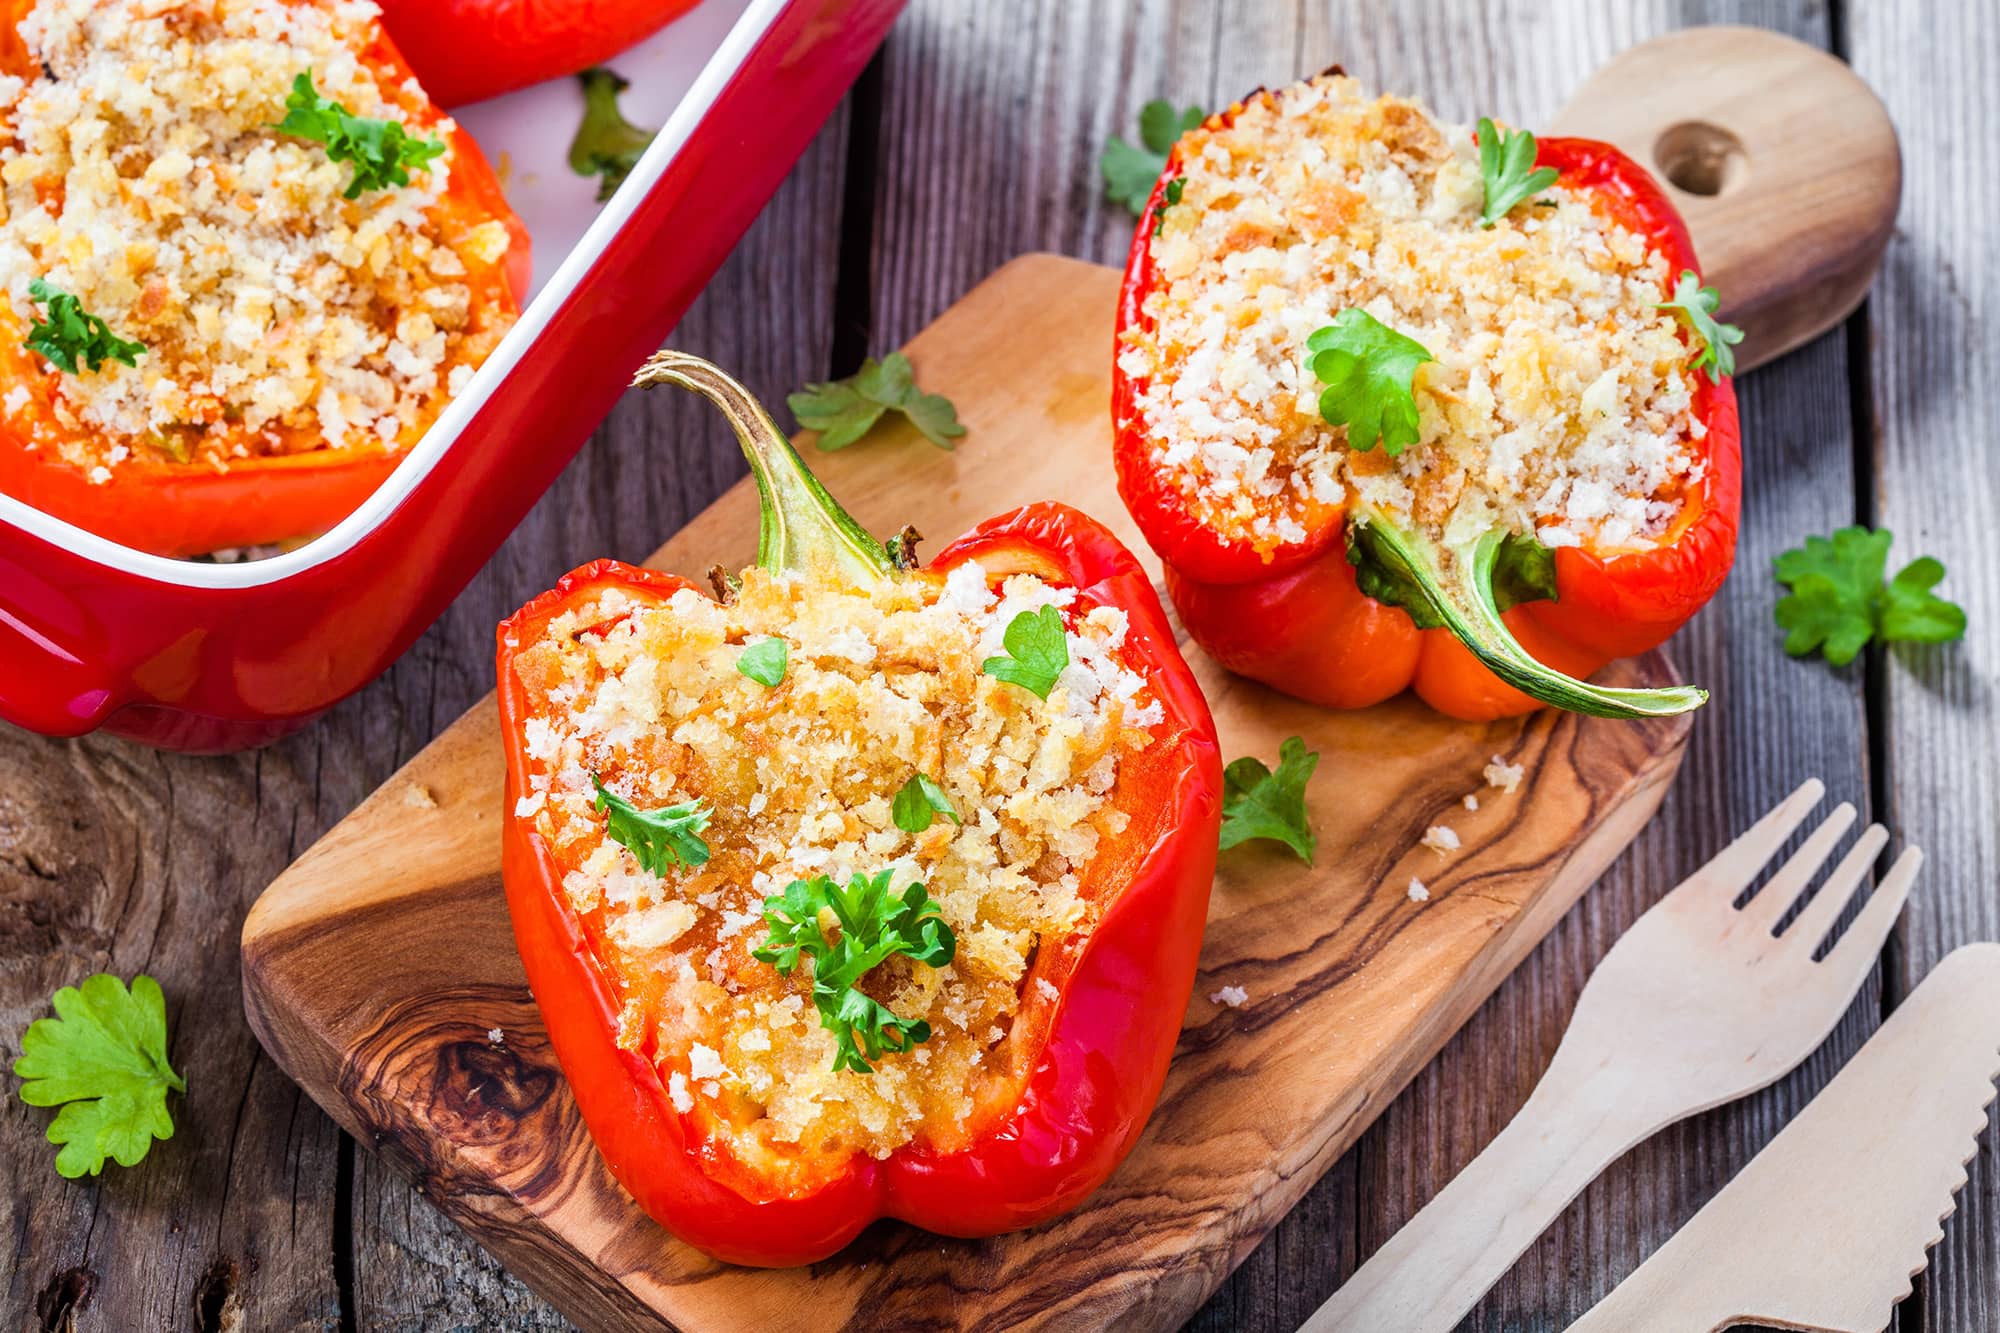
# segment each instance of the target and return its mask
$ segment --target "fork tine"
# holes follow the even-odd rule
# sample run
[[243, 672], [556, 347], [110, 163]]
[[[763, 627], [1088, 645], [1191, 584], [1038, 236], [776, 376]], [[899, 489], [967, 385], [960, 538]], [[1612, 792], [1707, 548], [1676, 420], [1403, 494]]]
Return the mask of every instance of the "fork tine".
[[1810, 778], [1690, 876], [1675, 892], [1686, 889], [1701, 897], [1720, 896], [1725, 904], [1731, 903], [1822, 798], [1826, 789], [1820, 779]]
[[1822, 884], [1811, 901], [1785, 930], [1782, 938], [1799, 944], [1808, 952], [1814, 951], [1836, 924], [1841, 913], [1888, 840], [1887, 830], [1881, 824], [1871, 824], [1862, 833], [1843, 858]]
[[1853, 981], [1842, 979], [1839, 983], [1851, 990], [1874, 963], [1883, 943], [1898, 917], [1924, 858], [1920, 849], [1913, 846], [1905, 849], [1879, 883], [1858, 915], [1823, 961], [1823, 965], [1839, 974], [1852, 974]]
[[1744, 907], [1742, 913], [1745, 923], [1758, 930], [1768, 932], [1774, 928], [1785, 912], [1806, 888], [1855, 819], [1856, 811], [1850, 803], [1841, 802]]

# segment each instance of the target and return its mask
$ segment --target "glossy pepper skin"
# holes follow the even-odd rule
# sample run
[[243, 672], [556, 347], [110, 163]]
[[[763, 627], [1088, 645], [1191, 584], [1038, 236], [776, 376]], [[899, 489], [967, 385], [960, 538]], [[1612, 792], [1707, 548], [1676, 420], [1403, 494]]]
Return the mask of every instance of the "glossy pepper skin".
[[[499, 627], [499, 707], [508, 762], [502, 870], [518, 948], [556, 1053], [590, 1132], [612, 1172], [647, 1212], [680, 1238], [727, 1262], [764, 1266], [808, 1264], [836, 1252], [877, 1217], [896, 1217], [941, 1234], [972, 1238], [1033, 1225], [1073, 1208], [1111, 1173], [1135, 1142], [1159, 1094], [1191, 991], [1213, 871], [1220, 820], [1221, 767], [1213, 723], [1149, 582], [1130, 552], [1096, 521], [1061, 504], [1044, 502], [989, 520], [945, 548], [928, 569], [940, 573], [974, 558], [994, 576], [1025, 571], [1076, 588], [1080, 607], [1117, 606], [1127, 617], [1126, 661], [1142, 672], [1166, 712], [1152, 748], [1128, 759], [1119, 777], [1120, 808], [1145, 812], [1106, 854], [1119, 880], [1091, 934], [1054, 951], [1058, 993], [1032, 1070], [1013, 1108], [960, 1150], [943, 1153], [908, 1144], [880, 1162], [862, 1154], [807, 1191], [786, 1195], [759, 1188], [722, 1144], [700, 1142], [695, 1125], [675, 1110], [654, 1063], [616, 1042], [619, 1005], [603, 965], [561, 885], [561, 871], [531, 820], [512, 817], [524, 784], [524, 728], [541, 705], [513, 668], [514, 646], [534, 643], [548, 622], [596, 588], [614, 584], [636, 599], [661, 602], [694, 585], [682, 578], [606, 560], [578, 568]], [[815, 521], [784, 494], [802, 478], [824, 498], [775, 428], [741, 389], [701, 362], [662, 352], [637, 382], [672, 382], [740, 397], [735, 419], [767, 501], [760, 564], [798, 568], [799, 532]]]
[[[1449, 716], [1482, 721], [1535, 711], [1559, 693], [1562, 706], [1620, 717], [1694, 707], [1703, 693], [1591, 690], [1588, 698], [1559, 685], [1538, 698], [1500, 678], [1448, 628], [1419, 629], [1407, 611], [1364, 594], [1348, 557], [1348, 514], [1333, 508], [1304, 516], [1307, 536], [1264, 557], [1246, 542], [1223, 538], [1192, 514], [1171, 479], [1160, 475], [1134, 403], [1147, 385], [1114, 366], [1114, 457], [1121, 496], [1166, 568], [1167, 590], [1190, 636], [1225, 667], [1303, 699], [1335, 708], [1366, 707], [1409, 689]], [[1555, 550], [1556, 599], [1521, 602], [1498, 615], [1510, 635], [1535, 661], [1578, 679], [1618, 658], [1648, 651], [1666, 640], [1718, 590], [1733, 561], [1740, 509], [1740, 432], [1733, 384], [1698, 372], [1692, 412], [1708, 431], [1695, 447], [1706, 465], [1674, 529], [1654, 549], [1600, 557], [1576, 546]], [[1685, 224], [1651, 176], [1610, 144], [1574, 138], [1539, 139], [1537, 164], [1558, 169], [1560, 185], [1592, 197], [1666, 259], [1669, 275], [1699, 268]], [[1121, 288], [1117, 332], [1146, 327], [1145, 303], [1155, 284], [1150, 241], [1166, 185], [1180, 173], [1176, 148], [1136, 229]], [[1637, 697], [1648, 693], [1672, 696], [1658, 702]]]
[[582, 70], [612, 58], [693, 7], [697, 0], [380, 0], [384, 21], [438, 103], [453, 108]]
[[[0, 491], [115, 542], [157, 555], [184, 556], [313, 536], [330, 528], [362, 504], [409, 452], [385, 452], [378, 443], [233, 460], [223, 472], [200, 460], [183, 463], [142, 448], [118, 465], [109, 484], [92, 484], [87, 472], [50, 455], [0, 424]], [[447, 226], [468, 228], [491, 219], [507, 226], [511, 242], [499, 265], [467, 272], [474, 309], [487, 317], [513, 320], [527, 296], [531, 274], [530, 237], [509, 206], [489, 164], [469, 134], [456, 128], [450, 137], [449, 184], [434, 208]], [[57, 393], [62, 373], [22, 346], [27, 326], [0, 312], [0, 390], [25, 385], [45, 403]], [[33, 8], [33, 0], [0, 0], [0, 72], [33, 77], [38, 70], [17, 33], [18, 22]], [[377, 24], [357, 58], [384, 88], [399, 88], [415, 77], [394, 44]], [[423, 134], [442, 117], [434, 106], [406, 122], [413, 133]]]

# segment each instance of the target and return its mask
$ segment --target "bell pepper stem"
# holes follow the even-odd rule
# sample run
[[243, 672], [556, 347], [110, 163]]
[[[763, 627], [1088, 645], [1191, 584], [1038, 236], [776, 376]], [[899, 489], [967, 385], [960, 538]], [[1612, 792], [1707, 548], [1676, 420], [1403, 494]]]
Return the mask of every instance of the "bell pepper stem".
[[1436, 616], [1492, 673], [1514, 688], [1555, 707], [1594, 716], [1629, 719], [1669, 716], [1692, 710], [1707, 701], [1707, 691], [1693, 686], [1639, 689], [1598, 686], [1574, 678], [1537, 660], [1522, 646], [1502, 618], [1493, 590], [1495, 565], [1506, 534], [1502, 528], [1489, 528], [1467, 539], [1440, 545], [1374, 515], [1367, 517], [1377, 548], [1403, 567]]
[[862, 585], [889, 576], [894, 569], [888, 550], [839, 505], [812, 473], [757, 399], [737, 381], [706, 360], [673, 350], [663, 350], [650, 357], [632, 381], [639, 388], [671, 383], [703, 395], [719, 408], [733, 427], [758, 487], [760, 501], [759, 566], [771, 572], [823, 573]]

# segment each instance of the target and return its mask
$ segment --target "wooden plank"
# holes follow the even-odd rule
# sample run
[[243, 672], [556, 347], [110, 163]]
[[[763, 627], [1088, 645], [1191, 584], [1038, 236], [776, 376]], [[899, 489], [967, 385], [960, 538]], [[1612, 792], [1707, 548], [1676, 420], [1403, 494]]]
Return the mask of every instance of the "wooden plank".
[[[1968, 611], [1968, 636], [1964, 644], [1871, 651], [1869, 666], [1882, 678], [1886, 803], [1892, 818], [1933, 853], [1926, 892], [1914, 899], [1891, 957], [1895, 999], [1909, 992], [1946, 952], [1967, 941], [2000, 939], [2000, 595], [2000, 472], [1994, 454], [2000, 435], [2000, 333], [1992, 314], [2000, 298], [1992, 220], [2000, 206], [2000, 154], [1978, 130], [2000, 110], [1990, 72], [2000, 57], [2000, 36], [1988, 5], [1927, 6], [1921, 21], [1889, 4], [1857, 4], [1850, 19], [1851, 59], [1886, 99], [1903, 135], [1907, 184], [1904, 210], [1868, 315], [1875, 520], [1895, 534], [1891, 569], [1923, 553], [1937, 556], [1950, 571], [1940, 591]], [[1989, 1330], [2000, 1323], [2000, 1117], [1995, 1117], [1985, 1139], [1904, 1330]]]
[[[1131, 1159], [1075, 1213], [1033, 1230], [966, 1244], [886, 1226], [810, 1270], [722, 1269], [665, 1236], [610, 1181], [548, 1056], [497, 896], [497, 725], [490, 702], [476, 707], [288, 871], [255, 906], [243, 932], [247, 1009], [268, 1050], [334, 1115], [420, 1175], [429, 1194], [583, 1323], [726, 1330], [754, 1314], [761, 1328], [897, 1325], [950, 1300], [955, 1327], [1178, 1323], [1343, 1149], [1649, 817], [1676, 768], [1688, 718], [1622, 724], [1555, 713], [1483, 726], [1452, 722], [1407, 697], [1368, 711], [1329, 712], [1282, 698], [1197, 661], [1226, 751], [1269, 755], [1295, 733], [1323, 756], [1312, 799], [1320, 848], [1314, 868], [1270, 849], [1233, 852], [1219, 865], [1195, 996], [1162, 1100]], [[871, 530], [962, 531], [990, 513], [1053, 494], [1107, 517], [1129, 544], [1138, 541], [1104, 464], [1109, 361], [1083, 371], [1089, 350], [1108, 346], [1116, 271], [1045, 256], [1016, 260], [909, 345], [922, 382], [955, 401], [971, 432], [950, 454], [905, 437], [815, 458], [818, 473]], [[685, 574], [747, 554], [755, 527], [755, 491], [746, 481], [672, 540], [654, 562]], [[1519, 793], [1490, 793], [1476, 815], [1459, 806], [1496, 751], [1527, 769]], [[1458, 830], [1465, 848], [1447, 859], [1420, 846], [1426, 827], [1441, 820]], [[1612, 670], [1622, 680], [1664, 681], [1654, 654]], [[1229, 1010], [1205, 998], [1225, 984], [1246, 988], [1250, 1002]], [[1432, 901], [1412, 904], [1404, 888], [1421, 873]]]

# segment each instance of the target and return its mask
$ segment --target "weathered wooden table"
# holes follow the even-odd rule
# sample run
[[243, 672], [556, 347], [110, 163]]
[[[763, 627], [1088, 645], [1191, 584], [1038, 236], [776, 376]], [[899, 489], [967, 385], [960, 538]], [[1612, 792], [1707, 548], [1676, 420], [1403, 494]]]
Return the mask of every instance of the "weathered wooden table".
[[[1660, 30], [1705, 21], [1775, 26], [1842, 54], [1882, 93], [1903, 136], [1904, 210], [1875, 293], [1846, 327], [1741, 382], [1746, 458], [1744, 544], [1730, 585], [1674, 647], [1689, 677], [1715, 687], [1678, 784], [1656, 823], [1193, 1321], [1200, 1330], [1290, 1330], [1508, 1120], [1540, 1075], [1593, 961], [1679, 874], [1810, 773], [1933, 856], [1880, 968], [1824, 1051], [1770, 1091], [1673, 1129], [1636, 1150], [1589, 1189], [1480, 1307], [1469, 1328], [1558, 1329], [1663, 1242], [1809, 1098], [1946, 950], [2000, 927], [2000, 325], [2000, 150], [1994, 149], [2000, 28], [1989, 0], [1347, 0], [917, 2], [674, 340], [735, 369], [767, 400], [901, 342], [1006, 258], [1036, 248], [1116, 261], [1131, 220], [1102, 198], [1094, 160], [1108, 133], [1130, 134], [1138, 104], [1157, 94], [1210, 106], [1338, 61], [1376, 86], [1420, 93], [1444, 114], [1538, 124], [1599, 61]], [[714, 416], [685, 394], [626, 399], [494, 561], [394, 671], [302, 735], [252, 755], [186, 760], [99, 738], [66, 744], [0, 731], [0, 1059], [57, 987], [98, 969], [155, 974], [166, 988], [177, 1063], [191, 1080], [176, 1136], [136, 1169], [73, 1185], [55, 1176], [42, 1111], [0, 1098], [0, 1322], [26, 1328], [556, 1328], [564, 1321], [332, 1125], [261, 1053], [240, 1015], [236, 939], [245, 908], [277, 871], [491, 685], [491, 626], [570, 565], [599, 554], [643, 555], [735, 479], [743, 465]], [[1771, 619], [1770, 557], [1803, 537], [1858, 520], [1896, 531], [1895, 560], [1935, 553], [1972, 621], [1967, 643], [1943, 650], [1873, 651], [1845, 671], [1786, 659]], [[2000, 1326], [2000, 1163], [1990, 1130], [1954, 1219], [1897, 1327], [1972, 1333]]]

